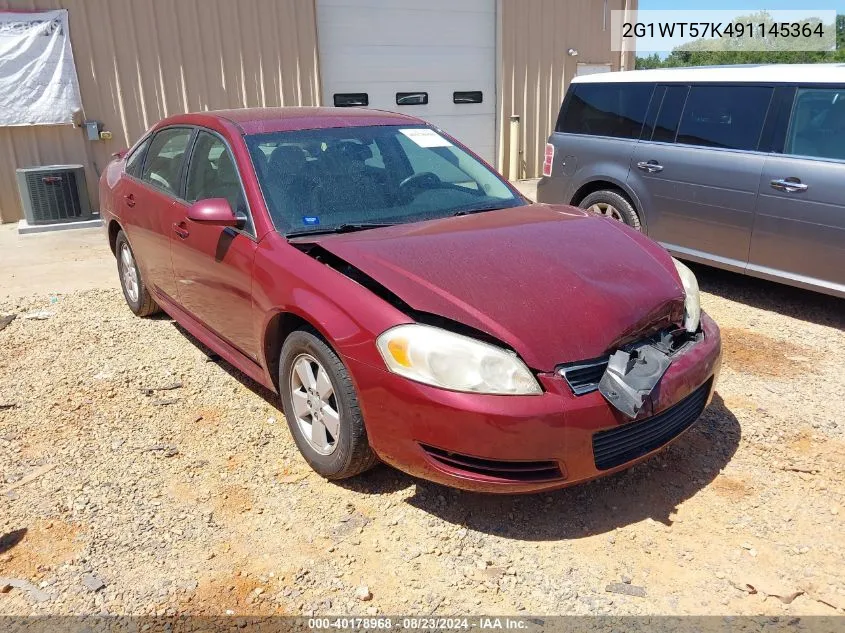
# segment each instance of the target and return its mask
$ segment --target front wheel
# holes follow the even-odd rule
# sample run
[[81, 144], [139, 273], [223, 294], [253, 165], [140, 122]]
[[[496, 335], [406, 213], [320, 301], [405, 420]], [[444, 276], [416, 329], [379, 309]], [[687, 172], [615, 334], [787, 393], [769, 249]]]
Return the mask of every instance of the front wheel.
[[379, 461], [369, 445], [367, 435], [354, 386], [343, 363], [334, 351], [311, 330], [295, 330], [285, 341], [282, 347], [280, 361], [279, 387], [283, 408], [290, 430], [301, 453], [313, 470], [327, 479], [336, 480], [352, 477], [371, 468]]
[[600, 190], [587, 195], [578, 206], [583, 209], [618, 220], [637, 230], [641, 230], [641, 224], [639, 216], [630, 201], [620, 193], [610, 190]]
[[120, 231], [116, 237], [115, 249], [118, 271], [122, 290], [127, 304], [136, 316], [145, 317], [156, 313], [161, 310], [150, 294], [145, 284], [131, 248], [124, 232]]

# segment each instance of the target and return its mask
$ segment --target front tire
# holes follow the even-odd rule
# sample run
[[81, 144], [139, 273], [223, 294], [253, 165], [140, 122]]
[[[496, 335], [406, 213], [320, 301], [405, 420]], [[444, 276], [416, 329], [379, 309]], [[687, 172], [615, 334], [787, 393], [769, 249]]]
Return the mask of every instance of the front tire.
[[326, 479], [337, 480], [353, 477], [373, 467], [378, 461], [369, 444], [355, 388], [343, 363], [334, 351], [312, 330], [296, 330], [289, 335], [282, 347], [279, 366], [279, 389], [283, 408], [290, 430], [301, 453], [312, 469]]
[[131, 248], [124, 232], [121, 230], [116, 237], [115, 250], [119, 277], [123, 294], [127, 304], [136, 316], [145, 317], [156, 313], [161, 310], [150, 294], [145, 284]]
[[621, 193], [611, 190], [600, 190], [587, 195], [578, 206], [583, 209], [618, 220], [637, 230], [641, 230], [641, 221], [631, 202]]

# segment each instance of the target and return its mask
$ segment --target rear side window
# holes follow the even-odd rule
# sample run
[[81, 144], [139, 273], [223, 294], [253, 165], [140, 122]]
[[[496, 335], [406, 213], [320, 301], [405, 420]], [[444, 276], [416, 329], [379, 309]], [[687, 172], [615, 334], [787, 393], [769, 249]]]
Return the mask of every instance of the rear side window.
[[136, 178], [140, 178], [145, 155], [150, 143], [150, 139], [148, 138], [126, 159], [125, 172], [128, 174]]
[[181, 169], [185, 153], [192, 131], [188, 128], [172, 128], [163, 130], [155, 135], [150, 145], [147, 158], [144, 164], [142, 179], [150, 184], [171, 194], [178, 195]]
[[802, 88], [798, 90], [784, 153], [793, 155], [832, 159], [845, 160], [845, 88], [833, 89]]
[[689, 86], [670, 86], [666, 89], [655, 125], [652, 140], [661, 142], [674, 143], [678, 127], [687, 97], [689, 90]]
[[606, 84], [574, 84], [570, 95], [555, 129], [559, 132], [634, 139], [639, 138], [653, 88], [653, 84], [637, 83], [610, 83]]
[[693, 86], [690, 90], [679, 126], [676, 143], [740, 150], [756, 150], [759, 142], [763, 126], [774, 89], [769, 87], [747, 86]]

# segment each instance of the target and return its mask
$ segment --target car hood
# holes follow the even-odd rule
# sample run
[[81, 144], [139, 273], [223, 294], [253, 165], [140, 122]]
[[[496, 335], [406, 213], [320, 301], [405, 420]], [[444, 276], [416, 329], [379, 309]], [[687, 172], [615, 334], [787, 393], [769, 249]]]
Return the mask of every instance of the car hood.
[[617, 221], [592, 215], [572, 207], [535, 204], [509, 209], [308, 239], [376, 280], [414, 310], [444, 317], [484, 332], [511, 346], [534, 370], [550, 371], [562, 363], [599, 357], [648, 331], [683, 320], [684, 292], [669, 254], [655, 243]]

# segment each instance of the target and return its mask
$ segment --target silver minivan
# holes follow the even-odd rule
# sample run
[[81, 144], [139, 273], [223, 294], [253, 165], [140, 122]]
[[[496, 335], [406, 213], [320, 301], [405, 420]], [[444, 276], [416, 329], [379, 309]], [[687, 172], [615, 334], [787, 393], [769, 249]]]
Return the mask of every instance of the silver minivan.
[[613, 217], [639, 229], [681, 258], [845, 297], [845, 64], [767, 65], [661, 69], [589, 75], [573, 79], [546, 149], [543, 174], [538, 186], [538, 201], [571, 204]]

